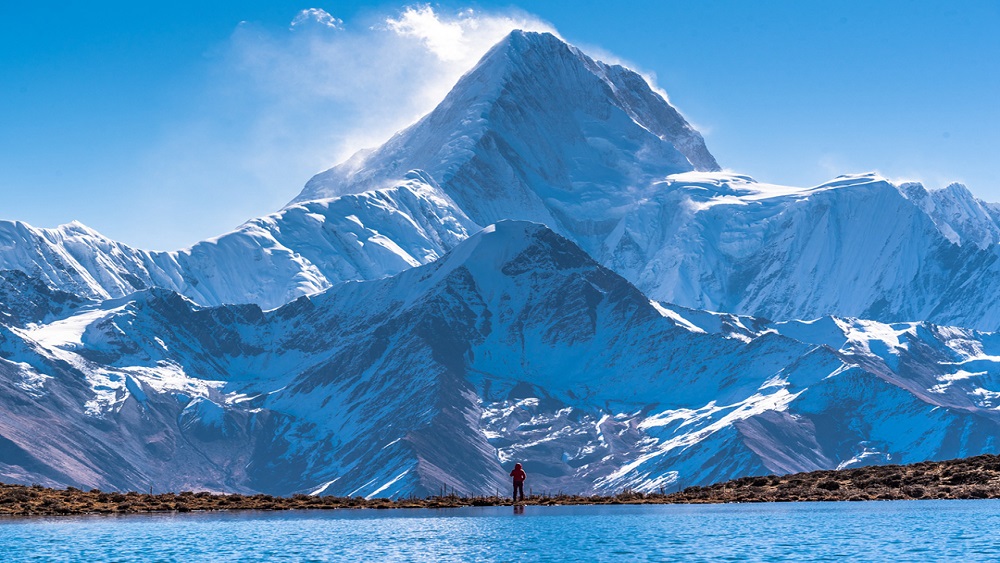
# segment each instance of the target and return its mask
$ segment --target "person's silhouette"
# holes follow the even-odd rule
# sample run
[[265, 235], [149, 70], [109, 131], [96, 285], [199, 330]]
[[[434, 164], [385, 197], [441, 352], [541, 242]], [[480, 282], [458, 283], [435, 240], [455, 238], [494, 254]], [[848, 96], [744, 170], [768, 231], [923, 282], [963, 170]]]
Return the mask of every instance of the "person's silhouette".
[[523, 485], [526, 478], [526, 474], [522, 467], [521, 463], [516, 463], [514, 469], [509, 473], [513, 480], [513, 502], [518, 503], [518, 493], [520, 493], [520, 500], [523, 501], [524, 497]]

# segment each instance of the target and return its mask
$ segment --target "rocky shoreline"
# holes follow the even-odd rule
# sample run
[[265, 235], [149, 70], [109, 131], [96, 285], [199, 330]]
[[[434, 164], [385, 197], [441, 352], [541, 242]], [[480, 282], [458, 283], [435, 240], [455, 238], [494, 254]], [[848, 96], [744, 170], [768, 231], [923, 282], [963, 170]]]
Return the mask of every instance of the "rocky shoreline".
[[777, 476], [747, 477], [703, 487], [694, 487], [666, 496], [665, 501], [675, 503], [783, 502], [806, 501], [839, 501], [1000, 498], [1000, 455], [983, 455], [974, 457], [936, 462], [923, 462], [907, 465], [882, 465], [840, 470], [818, 471]]
[[[690, 487], [678, 492], [643, 493], [626, 490], [612, 496], [534, 495], [524, 501], [525, 505], [681, 504], [934, 499], [973, 499], [1000, 498], [1000, 456], [985, 455], [970, 458], [936, 462], [925, 462], [902, 466], [890, 465], [792, 474], [749, 477], [703, 487]], [[128, 492], [83, 491], [77, 488], [53, 489], [37, 486], [0, 484], [0, 516], [45, 516], [95, 514], [127, 514], [238, 510], [370, 509], [413, 508], [446, 508], [511, 505], [510, 499], [505, 497], [448, 495], [425, 498], [406, 498], [396, 499], [295, 495], [290, 497], [194, 492], [151, 494]]]

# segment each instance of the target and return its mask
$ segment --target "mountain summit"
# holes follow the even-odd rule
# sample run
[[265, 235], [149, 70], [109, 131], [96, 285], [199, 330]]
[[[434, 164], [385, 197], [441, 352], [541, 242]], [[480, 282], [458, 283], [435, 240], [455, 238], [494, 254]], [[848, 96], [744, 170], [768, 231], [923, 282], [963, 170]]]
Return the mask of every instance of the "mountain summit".
[[277, 213], [249, 221], [234, 231], [176, 252], [145, 252], [111, 240], [79, 224], [39, 230], [18, 222], [0, 221], [0, 269], [24, 271], [51, 288], [91, 299], [119, 298], [154, 286], [174, 290], [202, 305], [252, 303], [271, 309], [346, 281], [380, 279], [438, 259], [484, 226], [507, 219], [542, 223], [582, 248], [598, 263], [623, 276], [651, 298], [693, 308], [785, 320], [835, 315], [890, 322], [920, 320], [984, 330], [1000, 327], [1000, 262], [1000, 206], [978, 200], [961, 184], [932, 192], [915, 183], [897, 185], [873, 174], [843, 176], [809, 188], [772, 185], [719, 169], [699, 134], [638, 73], [594, 60], [551, 34], [515, 31], [493, 47], [432, 112], [385, 143], [312, 178], [295, 201]]
[[0, 315], [0, 476], [5, 481], [109, 489], [205, 490], [377, 497], [428, 496], [446, 487], [462, 494], [492, 494], [505, 485], [511, 463], [529, 459], [534, 490], [608, 494], [627, 488], [643, 491], [706, 484], [741, 476], [995, 453], [994, 437], [1000, 432], [999, 342], [995, 335], [922, 323], [888, 324], [835, 318], [780, 323], [691, 310], [655, 302], [565, 238], [538, 224], [505, 220], [478, 231], [437, 260], [379, 280], [342, 284], [268, 312], [250, 304], [204, 308], [159, 287], [98, 304], [74, 302], [17, 273], [0, 285], [18, 315]]
[[960, 184], [932, 192], [917, 184], [896, 185], [874, 174], [850, 175], [810, 188], [772, 185], [720, 170], [697, 132], [635, 72], [595, 61], [550, 34], [514, 32], [491, 50], [434, 111], [387, 142], [313, 178], [294, 203], [218, 237], [172, 253], [130, 249], [75, 222], [51, 230], [0, 220], [0, 478], [5, 481], [110, 488], [389, 496], [493, 493], [506, 484], [511, 462], [529, 459], [534, 491], [601, 492], [661, 490], [746, 476], [995, 453], [1000, 432], [1000, 332], [1000, 317], [1000, 207], [977, 200]]
[[471, 219], [482, 225], [512, 218], [542, 222], [580, 242], [589, 250], [596, 248], [621, 217], [622, 211], [644, 197], [655, 181], [674, 173], [720, 169], [698, 132], [638, 74], [623, 67], [596, 61], [551, 34], [514, 31], [490, 50], [474, 68], [464, 76], [436, 109], [374, 151], [360, 152], [346, 162], [313, 177], [294, 202], [341, 196], [390, 186], [412, 168], [426, 171]]

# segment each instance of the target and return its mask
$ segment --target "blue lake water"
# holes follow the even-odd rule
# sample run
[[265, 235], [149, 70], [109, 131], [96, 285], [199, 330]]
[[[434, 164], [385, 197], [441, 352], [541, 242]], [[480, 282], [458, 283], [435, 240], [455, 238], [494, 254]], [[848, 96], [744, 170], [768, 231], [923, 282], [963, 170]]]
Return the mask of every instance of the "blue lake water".
[[515, 514], [511, 507], [429, 510], [362, 510], [208, 513], [139, 516], [0, 519], [0, 561], [396, 561], [832, 561], [846, 559], [873, 561], [1000, 560], [1000, 501], [922, 501], [705, 505], [526, 507], [523, 514]]

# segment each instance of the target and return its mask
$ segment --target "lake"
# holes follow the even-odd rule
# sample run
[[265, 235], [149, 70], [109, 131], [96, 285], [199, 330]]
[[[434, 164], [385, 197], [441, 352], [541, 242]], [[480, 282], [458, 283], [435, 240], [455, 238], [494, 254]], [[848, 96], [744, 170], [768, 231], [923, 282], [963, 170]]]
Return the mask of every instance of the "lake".
[[322, 561], [326, 560], [413, 561], [674, 561], [831, 561], [843, 559], [901, 561], [958, 560], [1000, 560], [1000, 500], [684, 505], [527, 507], [519, 514], [510, 507], [428, 509], [205, 513], [159, 515], [0, 519], [0, 561]]

